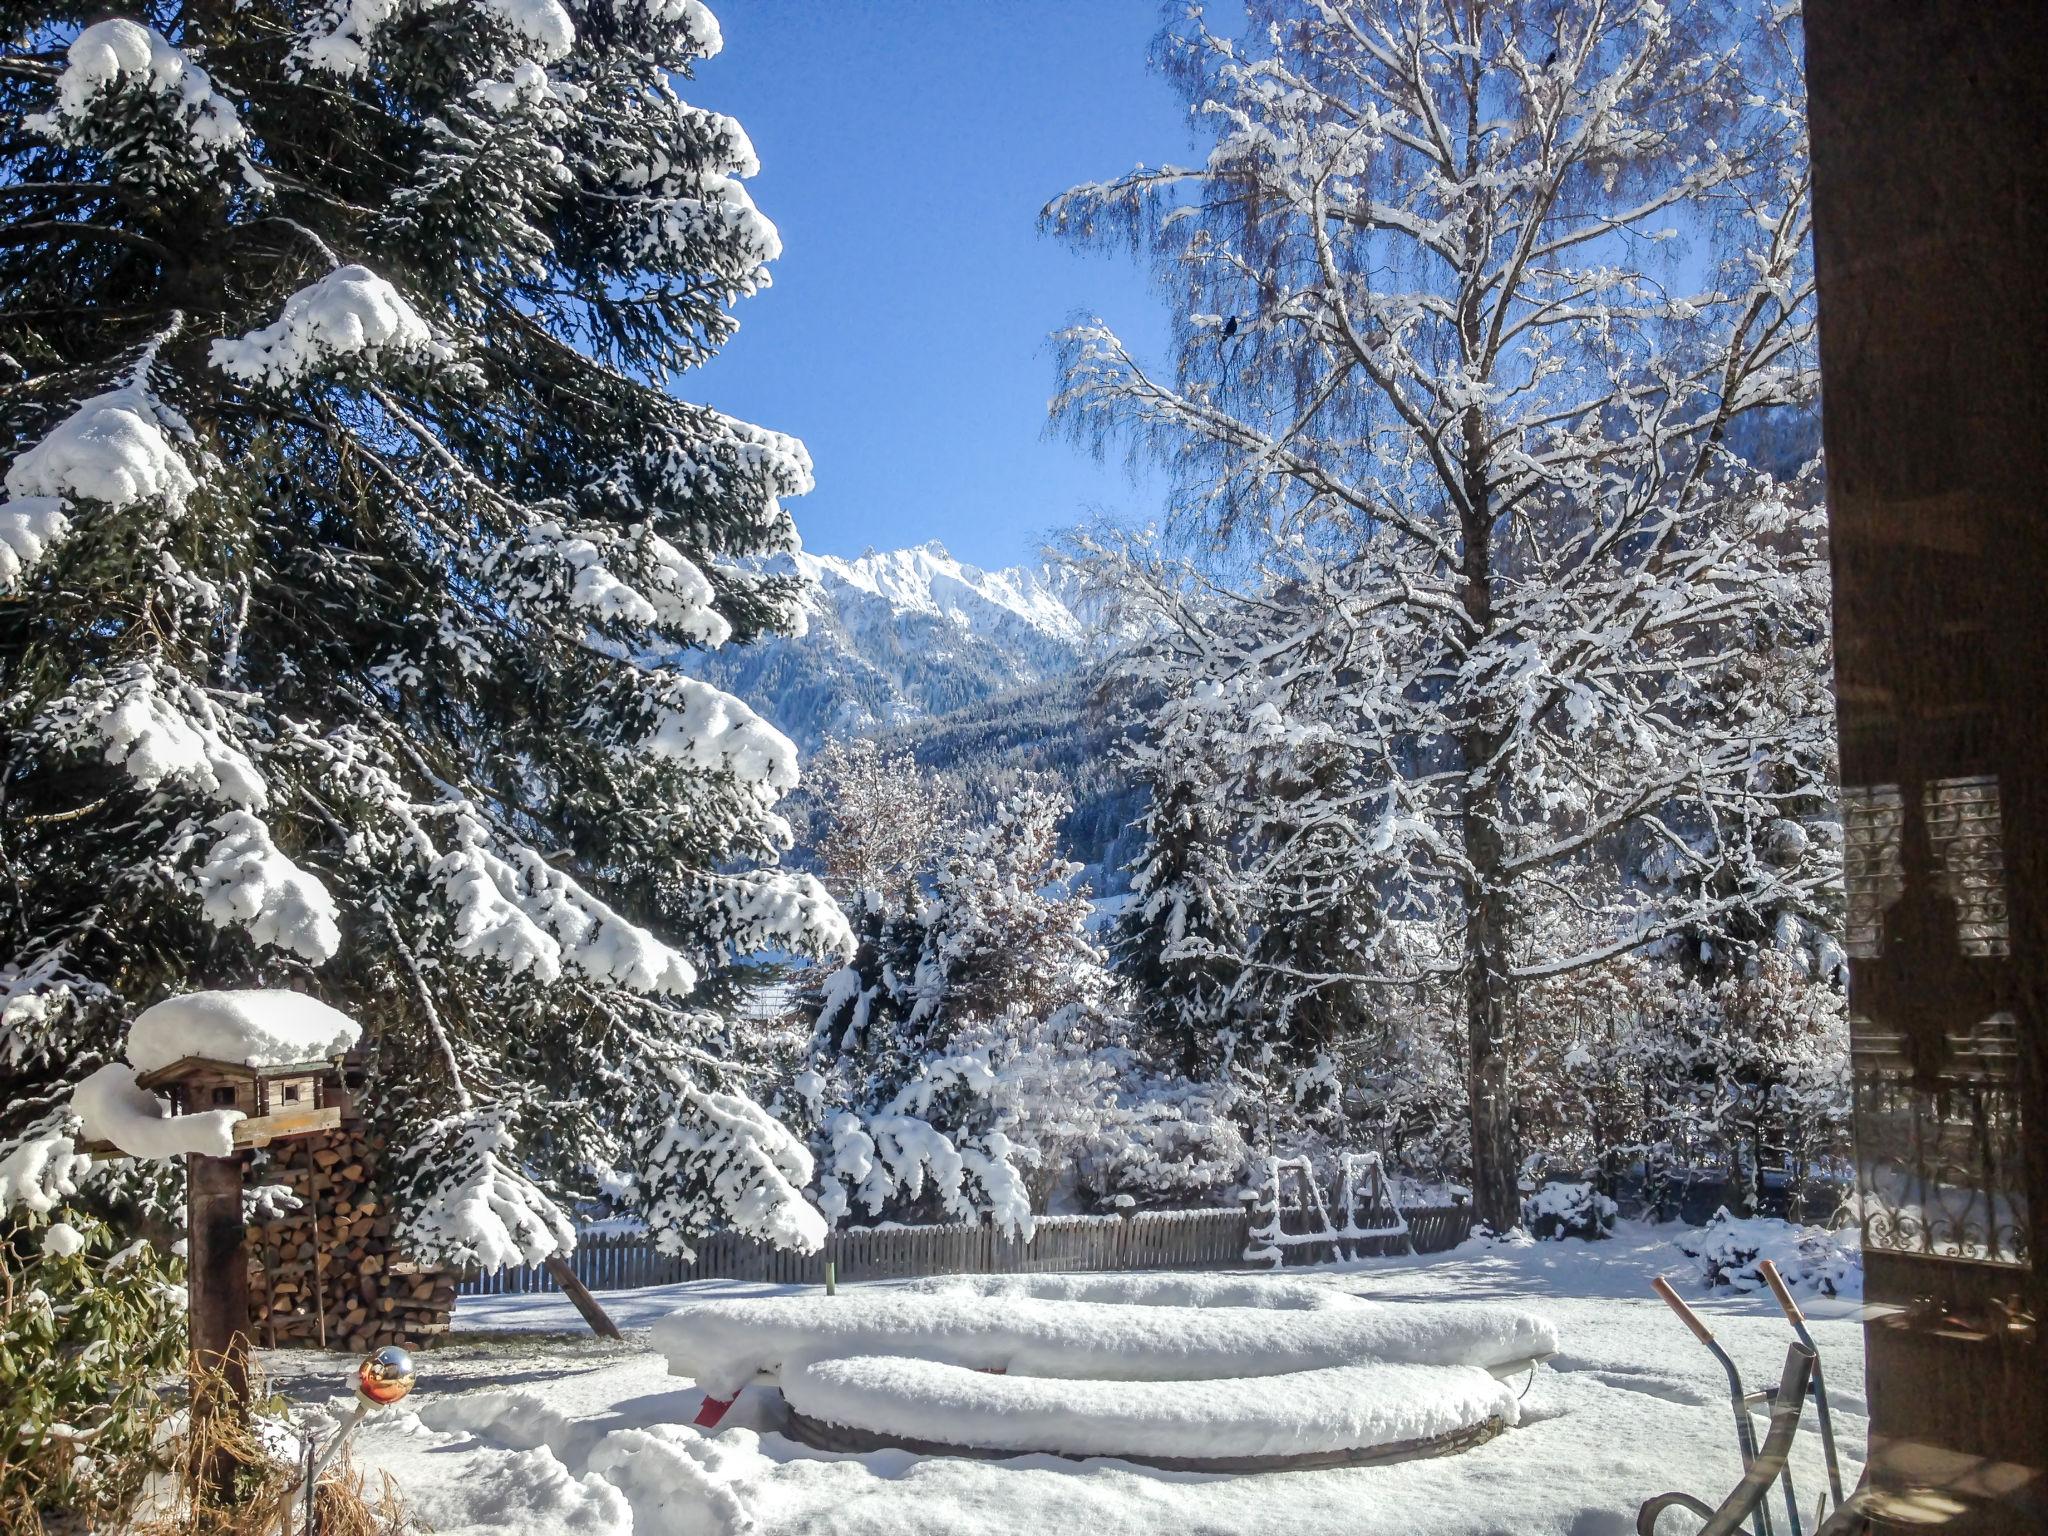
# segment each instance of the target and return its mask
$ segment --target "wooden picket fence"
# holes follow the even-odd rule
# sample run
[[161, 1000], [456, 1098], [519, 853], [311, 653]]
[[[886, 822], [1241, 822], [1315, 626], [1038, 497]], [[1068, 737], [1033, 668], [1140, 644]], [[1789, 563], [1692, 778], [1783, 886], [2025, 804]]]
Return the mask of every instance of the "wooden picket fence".
[[[1418, 1207], [1405, 1210], [1413, 1253], [1422, 1254], [1445, 1252], [1463, 1242], [1470, 1234], [1472, 1223], [1472, 1208], [1468, 1203], [1449, 1206]], [[1398, 1246], [1390, 1244], [1380, 1249], [1381, 1254], [1401, 1252]]]
[[[1241, 1208], [1134, 1213], [1128, 1216], [1052, 1216], [1038, 1218], [1030, 1240], [1018, 1240], [986, 1225], [960, 1223], [834, 1230], [819, 1253], [799, 1254], [730, 1232], [701, 1238], [693, 1262], [660, 1253], [645, 1233], [596, 1233], [583, 1235], [570, 1258], [571, 1269], [592, 1291], [614, 1291], [707, 1278], [821, 1285], [829, 1261], [842, 1282], [962, 1273], [986, 1274], [1243, 1267], [1251, 1218]], [[1452, 1248], [1469, 1233], [1470, 1206], [1411, 1209], [1405, 1213], [1416, 1252], [1429, 1253]], [[559, 1289], [543, 1267], [527, 1266], [465, 1277], [458, 1288], [463, 1295], [519, 1294]]]

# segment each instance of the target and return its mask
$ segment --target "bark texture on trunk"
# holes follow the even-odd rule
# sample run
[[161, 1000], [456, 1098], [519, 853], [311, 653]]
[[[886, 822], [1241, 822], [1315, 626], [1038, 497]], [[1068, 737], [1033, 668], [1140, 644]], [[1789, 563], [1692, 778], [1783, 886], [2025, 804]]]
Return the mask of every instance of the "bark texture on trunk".
[[1466, 1015], [1474, 1209], [1479, 1219], [1500, 1232], [1520, 1222], [1520, 1208], [1508, 1045], [1509, 1005], [1507, 970], [1509, 932], [1504, 900], [1486, 873], [1499, 867], [1499, 837], [1489, 822], [1468, 813], [1467, 854], [1475, 867], [1475, 888], [1469, 893], [1466, 922]]
[[[1494, 762], [1503, 738], [1483, 720], [1471, 720], [1459, 735], [1466, 776], [1463, 791], [1464, 850], [1471, 872], [1466, 884], [1465, 963], [1468, 1084], [1474, 1210], [1478, 1219], [1499, 1232], [1518, 1224], [1520, 1217], [1508, 1047], [1512, 909], [1506, 895], [1505, 849], [1499, 828]], [[1476, 407], [1466, 413], [1461, 538], [1463, 605], [1475, 635], [1484, 635], [1492, 628], [1491, 553], [1492, 519], [1488, 467], [1481, 445], [1487, 441], [1486, 422]]]

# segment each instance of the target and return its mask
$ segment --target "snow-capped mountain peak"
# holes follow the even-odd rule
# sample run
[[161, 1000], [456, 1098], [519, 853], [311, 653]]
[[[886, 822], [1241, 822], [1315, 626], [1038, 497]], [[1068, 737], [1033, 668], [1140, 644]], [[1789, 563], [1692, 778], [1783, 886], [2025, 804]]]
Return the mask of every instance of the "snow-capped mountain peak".
[[787, 561], [812, 586], [811, 612], [819, 614], [842, 607], [849, 592], [880, 600], [895, 614], [939, 616], [964, 629], [986, 631], [991, 624], [1017, 623], [1046, 636], [1079, 647], [1087, 643], [1091, 632], [1068, 604], [1071, 586], [1049, 567], [1012, 567], [989, 571], [957, 559], [936, 539], [910, 548], [867, 552], [855, 558], [799, 553]]
[[1057, 568], [1022, 566], [986, 570], [955, 558], [938, 540], [912, 547], [845, 557], [804, 552], [779, 557], [770, 566], [805, 578], [809, 624], [803, 636], [771, 639], [707, 654], [697, 661], [706, 676], [751, 702], [808, 751], [828, 736], [867, 732], [941, 714], [1071, 671], [1096, 651], [1099, 632], [1077, 605], [1077, 586]]

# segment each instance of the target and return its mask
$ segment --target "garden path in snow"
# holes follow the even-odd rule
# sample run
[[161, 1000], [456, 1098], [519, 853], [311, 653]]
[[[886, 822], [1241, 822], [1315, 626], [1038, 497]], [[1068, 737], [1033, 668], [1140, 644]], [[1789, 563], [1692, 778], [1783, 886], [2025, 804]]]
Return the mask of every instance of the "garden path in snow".
[[[592, 1340], [559, 1295], [464, 1299], [453, 1344], [420, 1356], [420, 1388], [408, 1404], [370, 1421], [358, 1439], [358, 1465], [389, 1473], [413, 1509], [438, 1535], [737, 1536], [737, 1532], [955, 1536], [1115, 1536], [1143, 1532], [1374, 1536], [1627, 1536], [1640, 1500], [1672, 1487], [1719, 1496], [1739, 1475], [1722, 1376], [1710, 1357], [1647, 1289], [1651, 1274], [1670, 1273], [1756, 1384], [1776, 1379], [1790, 1333], [1768, 1296], [1705, 1295], [1665, 1229], [1624, 1226], [1614, 1241], [1486, 1248], [1309, 1273], [1302, 1279], [1374, 1300], [1506, 1304], [1555, 1320], [1563, 1352], [1534, 1375], [1515, 1428], [1461, 1455], [1377, 1466], [1235, 1475], [1164, 1472], [1112, 1460], [1073, 1461], [1042, 1455], [990, 1461], [879, 1451], [847, 1456], [814, 1451], [779, 1432], [774, 1394], [747, 1391], [715, 1434], [690, 1427], [704, 1394], [676, 1378], [638, 1332], [623, 1346]], [[1853, 1482], [1865, 1437], [1861, 1332], [1853, 1299], [1809, 1302]], [[644, 1330], [689, 1298], [792, 1294], [791, 1289], [711, 1283], [604, 1296], [622, 1328]], [[344, 1363], [329, 1355], [268, 1353], [275, 1383], [300, 1404], [338, 1398]], [[1793, 1454], [1804, 1504], [1824, 1486], [1811, 1421]]]

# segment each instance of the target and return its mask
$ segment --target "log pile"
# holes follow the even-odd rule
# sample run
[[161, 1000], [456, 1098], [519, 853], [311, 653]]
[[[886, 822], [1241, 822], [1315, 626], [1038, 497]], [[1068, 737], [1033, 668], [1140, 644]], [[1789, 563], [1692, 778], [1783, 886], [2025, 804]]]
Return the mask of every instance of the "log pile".
[[394, 1249], [392, 1216], [375, 1187], [384, 1138], [353, 1119], [338, 1129], [272, 1143], [266, 1161], [247, 1174], [249, 1186], [283, 1185], [302, 1203], [289, 1213], [259, 1208], [249, 1227], [251, 1333], [260, 1346], [322, 1347], [358, 1353], [390, 1343], [418, 1349], [447, 1331], [456, 1293], [456, 1273], [418, 1264]]

